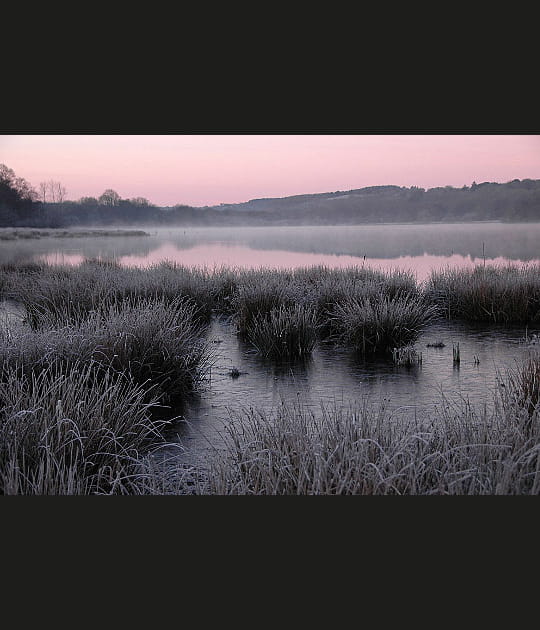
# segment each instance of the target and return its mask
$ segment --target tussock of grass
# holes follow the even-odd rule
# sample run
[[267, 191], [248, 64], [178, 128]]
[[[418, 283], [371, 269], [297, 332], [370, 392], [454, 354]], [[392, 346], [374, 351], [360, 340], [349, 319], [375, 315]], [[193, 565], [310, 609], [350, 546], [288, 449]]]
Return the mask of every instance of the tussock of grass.
[[295, 304], [291, 306], [281, 306], [273, 308], [268, 312], [255, 315], [248, 326], [246, 333], [247, 338], [252, 344], [260, 355], [272, 359], [288, 359], [304, 357], [311, 353], [317, 340], [317, 331], [318, 325], [317, 316], [314, 310], [300, 304]]
[[447, 318], [471, 321], [499, 323], [528, 323], [540, 321], [540, 265], [508, 266], [480, 265], [471, 270], [447, 269], [432, 273], [426, 285], [426, 295], [430, 301], [439, 305]]
[[270, 313], [273, 309], [277, 309], [283, 306], [293, 306], [293, 299], [287, 295], [284, 287], [278, 283], [258, 284], [252, 285], [241, 285], [238, 289], [233, 299], [233, 306], [235, 314], [235, 319], [238, 331], [241, 336], [247, 336], [253, 325], [255, 320]]
[[422, 298], [407, 295], [394, 298], [373, 299], [369, 298], [351, 299], [341, 304], [336, 304], [333, 310], [333, 327], [336, 332], [335, 338], [337, 342], [362, 353], [390, 352], [394, 349], [414, 342], [427, 325], [437, 317], [438, 311], [435, 306], [427, 304]]

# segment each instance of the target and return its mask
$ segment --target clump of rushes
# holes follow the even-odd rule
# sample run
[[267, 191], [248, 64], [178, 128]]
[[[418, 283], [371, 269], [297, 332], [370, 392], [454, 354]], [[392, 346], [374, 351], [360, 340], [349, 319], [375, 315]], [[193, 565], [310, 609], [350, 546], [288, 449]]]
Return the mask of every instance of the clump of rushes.
[[473, 270], [447, 269], [431, 273], [424, 292], [430, 301], [440, 305], [447, 319], [462, 319], [468, 321], [499, 323], [528, 323], [540, 321], [540, 264], [532, 265], [514, 266], [478, 265]]
[[141, 299], [137, 302], [129, 301], [110, 304], [107, 309], [92, 312], [82, 323], [61, 328], [32, 331], [14, 336], [0, 347], [0, 360], [9, 365], [20, 365], [26, 374], [36, 373], [46, 368], [49, 363], [55, 360], [66, 366], [80, 360], [84, 363], [92, 362], [98, 368], [128, 373], [137, 383], [161, 394], [168, 401], [181, 398], [194, 391], [204, 378], [210, 366], [211, 358], [208, 345], [201, 336], [201, 330], [194, 318], [194, 307], [190, 301], [181, 298], [171, 303], [161, 300]]
[[290, 359], [304, 357], [311, 353], [317, 340], [317, 317], [314, 309], [300, 304], [286, 306], [282, 305], [271, 309], [268, 313], [260, 313], [254, 316], [250, 322], [246, 332], [246, 337], [262, 357], [274, 359]]
[[92, 331], [98, 344], [94, 354], [102, 363], [118, 370], [127, 370], [137, 383], [150, 383], [156, 386], [167, 400], [182, 398], [194, 391], [205, 376], [210, 366], [209, 346], [203, 339], [195, 315], [197, 308], [190, 299], [179, 298], [174, 301], [140, 299], [136, 303], [130, 302], [126, 308], [121, 304], [111, 306], [108, 311], [94, 314], [83, 326], [85, 337], [92, 338]]
[[244, 284], [239, 287], [233, 298], [233, 307], [235, 315], [235, 320], [238, 333], [243, 337], [247, 336], [249, 331], [252, 327], [254, 320], [266, 315], [271, 311], [282, 306], [289, 306], [294, 303], [293, 299], [286, 294], [286, 287], [278, 282], [272, 282], [265, 284], [260, 283], [254, 284]]
[[[165, 421], [152, 419], [152, 408], [158, 404], [157, 399], [147, 400], [147, 392], [124, 374], [102, 369], [94, 364], [75, 362], [69, 368], [57, 361], [52, 361], [41, 372], [25, 375], [18, 366], [3, 366], [0, 381], [0, 495], [50, 495], [137, 494], [138, 455], [161, 440]], [[97, 368], [100, 372], [99, 378], [94, 377]]]
[[367, 268], [362, 270], [346, 269], [340, 274], [338, 270], [322, 275], [312, 290], [313, 300], [316, 305], [320, 323], [319, 331], [322, 338], [330, 339], [336, 335], [337, 331], [335, 327], [334, 312], [336, 306], [347, 302], [352, 299], [361, 300], [366, 297], [376, 301], [386, 297], [391, 299], [408, 295], [413, 296], [418, 296], [419, 292], [414, 278], [410, 272], [397, 271], [385, 273]]
[[380, 299], [368, 298], [352, 299], [342, 304], [337, 304], [333, 311], [333, 325], [336, 332], [335, 339], [339, 344], [347, 346], [358, 352], [365, 353], [387, 352], [400, 347], [414, 342], [427, 325], [433, 321], [438, 315], [438, 310], [436, 306], [427, 304], [422, 298], [406, 295], [393, 298], [384, 297]]

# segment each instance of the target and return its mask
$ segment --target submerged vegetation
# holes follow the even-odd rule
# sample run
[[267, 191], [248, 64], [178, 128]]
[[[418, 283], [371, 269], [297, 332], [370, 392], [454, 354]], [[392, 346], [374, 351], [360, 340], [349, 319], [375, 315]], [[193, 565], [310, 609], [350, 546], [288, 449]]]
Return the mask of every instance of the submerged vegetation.
[[[282, 407], [272, 418], [252, 409], [245, 417], [231, 419], [228, 444], [208, 465], [208, 475], [195, 482], [185, 470], [153, 465], [152, 450], [165, 442], [164, 431], [171, 421], [167, 406], [180, 405], [201, 390], [213, 362], [207, 327], [214, 316], [233, 321], [240, 340], [267, 363], [308, 357], [319, 343], [355, 353], [382, 355], [397, 366], [421, 365], [422, 356], [413, 345], [426, 326], [440, 318], [532, 325], [540, 320], [540, 267], [480, 267], [468, 272], [449, 270], [433, 273], [425, 285], [418, 285], [412, 274], [396, 271], [385, 273], [367, 268], [332, 269], [319, 267], [286, 270], [221, 268], [212, 270], [192, 268], [166, 262], [146, 268], [124, 268], [116, 260], [88, 259], [77, 267], [35, 263], [0, 265], [0, 300], [9, 299], [21, 306], [24, 321], [16, 326], [0, 326], [0, 494], [186, 493], [233, 494], [538, 494], [540, 490], [540, 358], [537, 352], [499, 388], [493, 411], [477, 413], [465, 404], [459, 410], [443, 404], [440, 417], [413, 424], [398, 422], [384, 408], [366, 404], [359, 409], [323, 409], [321, 419], [299, 406]], [[242, 373], [234, 367], [229, 374], [234, 379]], [[426, 345], [444, 348], [442, 341]]]

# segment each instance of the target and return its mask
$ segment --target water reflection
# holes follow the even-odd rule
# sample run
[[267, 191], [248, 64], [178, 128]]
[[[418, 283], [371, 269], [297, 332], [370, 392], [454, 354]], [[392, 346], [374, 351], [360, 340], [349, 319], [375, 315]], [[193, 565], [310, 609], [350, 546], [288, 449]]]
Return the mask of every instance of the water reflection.
[[539, 261], [540, 224], [516, 224], [480, 223], [478, 224], [351, 226], [305, 226], [162, 229], [151, 231], [151, 236], [142, 238], [78, 239], [60, 243], [51, 239], [49, 245], [43, 239], [35, 245], [9, 243], [3, 246], [3, 259], [9, 254], [9, 247], [19, 262], [22, 258], [45, 260], [52, 263], [79, 264], [85, 256], [116, 257], [122, 265], [144, 267], [168, 260], [190, 267], [198, 266], [212, 268], [223, 266], [249, 268], [263, 267], [280, 269], [319, 265], [337, 268], [359, 265], [384, 270], [399, 269], [412, 272], [420, 283], [433, 271], [446, 267], [469, 268], [479, 264], [522, 264]]

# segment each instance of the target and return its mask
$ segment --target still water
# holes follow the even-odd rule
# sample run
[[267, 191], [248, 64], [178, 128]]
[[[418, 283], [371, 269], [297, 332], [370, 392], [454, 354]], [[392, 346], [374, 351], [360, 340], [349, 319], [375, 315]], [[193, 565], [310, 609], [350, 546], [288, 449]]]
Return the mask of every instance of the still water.
[[[479, 411], [483, 405], [490, 406], [498, 379], [523, 362], [532, 346], [528, 341], [538, 330], [486, 326], [478, 327], [452, 322], [440, 322], [429, 327], [414, 346], [422, 353], [422, 364], [411, 368], [395, 366], [391, 360], [360, 360], [344, 349], [318, 345], [309, 361], [301, 365], [278, 366], [262, 360], [236, 337], [232, 323], [222, 317], [213, 321], [207, 335], [215, 357], [211, 377], [198, 397], [176, 412], [179, 417], [171, 436], [186, 448], [181, 457], [193, 462], [220, 445], [225, 423], [251, 407], [270, 413], [282, 401], [297, 401], [317, 413], [321, 405], [350, 406], [366, 398], [375, 402], [384, 401], [397, 415], [427, 413], [436, 418], [443, 395], [451, 401], [469, 400]], [[53, 263], [79, 264], [85, 257], [114, 257], [123, 265], [148, 266], [167, 259], [187, 266], [288, 268], [315, 265], [334, 267], [362, 265], [385, 270], [401, 269], [412, 271], [420, 284], [427, 279], [431, 271], [447, 267], [470, 268], [477, 264], [524, 264], [540, 261], [540, 223], [523, 224], [476, 223], [462, 224], [262, 227], [145, 229], [149, 236], [54, 239], [0, 242], [0, 263], [44, 260]], [[453, 343], [460, 345], [461, 362], [458, 368], [453, 363]], [[233, 366], [242, 373], [236, 379], [229, 374]], [[426, 344], [442, 341], [445, 347], [435, 348]]]
[[0, 263], [27, 260], [44, 260], [54, 263], [79, 264], [84, 257], [115, 257], [124, 265], [146, 266], [168, 259], [187, 266], [219, 267], [223, 266], [284, 268], [325, 264], [330, 267], [362, 265], [383, 269], [403, 269], [412, 271], [419, 282], [425, 281], [431, 270], [448, 266], [468, 268], [480, 263], [499, 264], [508, 262], [519, 264], [540, 259], [540, 223], [512, 224], [488, 222], [465, 224], [426, 224], [335, 226], [297, 226], [216, 228], [208, 227], [174, 228], [145, 228], [149, 235], [145, 236], [57, 239], [51, 238], [11, 241], [0, 241]]

